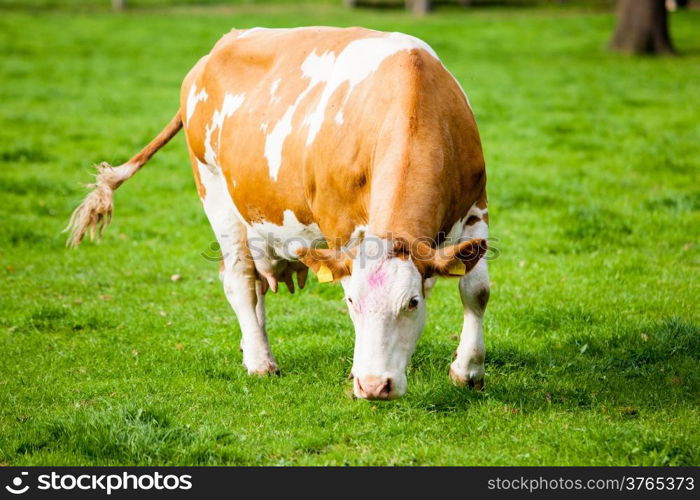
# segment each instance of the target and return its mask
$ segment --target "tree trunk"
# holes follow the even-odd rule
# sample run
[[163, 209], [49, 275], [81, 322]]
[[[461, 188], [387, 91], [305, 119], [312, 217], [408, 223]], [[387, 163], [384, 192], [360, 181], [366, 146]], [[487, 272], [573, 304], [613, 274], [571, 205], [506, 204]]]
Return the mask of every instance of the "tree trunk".
[[411, 10], [415, 15], [421, 16], [426, 14], [430, 11], [431, 7], [431, 0], [405, 0], [407, 9]]
[[611, 44], [611, 48], [621, 52], [637, 54], [670, 54], [675, 52], [669, 35], [667, 13], [665, 6], [665, 0], [618, 0], [617, 17], [618, 17], [617, 26]]
[[126, 2], [126, 0], [112, 0], [112, 5], [114, 10], [116, 11], [120, 11], [124, 10]]

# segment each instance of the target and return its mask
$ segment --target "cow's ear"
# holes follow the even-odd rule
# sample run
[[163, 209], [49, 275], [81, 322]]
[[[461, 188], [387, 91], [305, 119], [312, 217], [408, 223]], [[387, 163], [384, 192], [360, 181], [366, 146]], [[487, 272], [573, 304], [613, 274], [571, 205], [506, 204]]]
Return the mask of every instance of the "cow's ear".
[[303, 247], [296, 251], [300, 261], [313, 270], [316, 274], [320, 283], [335, 281], [339, 280], [346, 276], [350, 275], [352, 271], [352, 258], [344, 251], [338, 250]]
[[436, 250], [425, 267], [427, 277], [433, 275], [448, 277], [462, 276], [471, 271], [481, 258], [483, 258], [487, 250], [487, 241], [484, 239], [470, 239], [470, 240], [458, 243], [454, 245], [444, 247]]

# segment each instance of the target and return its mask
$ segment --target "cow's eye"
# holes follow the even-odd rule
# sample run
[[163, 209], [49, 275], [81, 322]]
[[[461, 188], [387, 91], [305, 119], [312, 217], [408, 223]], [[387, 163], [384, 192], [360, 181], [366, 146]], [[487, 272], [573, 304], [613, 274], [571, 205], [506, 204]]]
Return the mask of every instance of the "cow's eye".
[[353, 300], [349, 297], [347, 297], [348, 302], [352, 305], [353, 304]]
[[419, 299], [416, 297], [414, 297], [410, 299], [407, 305], [407, 310], [412, 311], [416, 309], [419, 303]]

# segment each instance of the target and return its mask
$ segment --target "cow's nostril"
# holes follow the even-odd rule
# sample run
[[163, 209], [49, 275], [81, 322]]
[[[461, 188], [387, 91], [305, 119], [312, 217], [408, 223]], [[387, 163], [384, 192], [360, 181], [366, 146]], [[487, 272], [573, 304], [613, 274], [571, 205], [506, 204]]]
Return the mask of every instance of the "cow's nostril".
[[392, 382], [390, 378], [388, 378], [381, 389], [379, 393], [380, 397], [388, 397], [391, 393], [392, 386]]

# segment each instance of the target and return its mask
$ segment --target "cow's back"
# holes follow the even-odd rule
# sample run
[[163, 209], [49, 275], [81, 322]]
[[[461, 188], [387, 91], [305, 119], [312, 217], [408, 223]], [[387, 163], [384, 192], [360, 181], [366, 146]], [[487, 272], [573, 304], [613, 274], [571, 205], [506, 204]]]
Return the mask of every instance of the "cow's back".
[[[193, 69], [183, 83], [182, 100], [188, 144], [196, 162], [212, 170], [220, 170], [226, 178], [237, 212], [248, 224], [281, 225], [293, 223], [305, 228], [317, 224], [326, 237], [346, 239], [356, 227], [367, 223], [372, 205], [387, 203], [386, 225], [396, 216], [393, 204], [405, 202], [399, 194], [413, 198], [411, 221], [427, 210], [442, 219], [433, 223], [441, 228], [466, 211], [476, 195], [464, 196], [464, 188], [477, 181], [483, 162], [477, 134], [466, 134], [467, 140], [456, 140], [449, 134], [463, 134], [458, 128], [474, 127], [473, 119], [459, 88], [425, 43], [407, 35], [382, 33], [358, 28], [303, 28], [284, 30], [255, 29], [228, 33]], [[407, 155], [413, 155], [413, 165], [402, 165]], [[450, 207], [436, 207], [436, 196]], [[427, 163], [441, 162], [435, 173]]]

